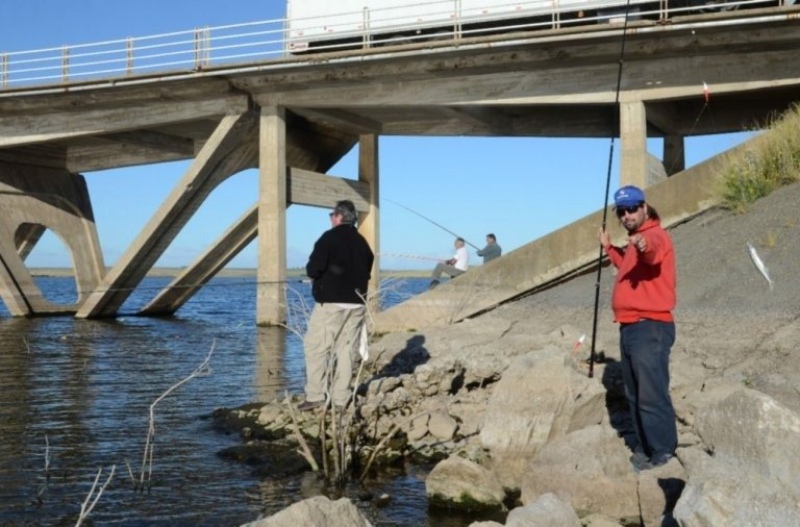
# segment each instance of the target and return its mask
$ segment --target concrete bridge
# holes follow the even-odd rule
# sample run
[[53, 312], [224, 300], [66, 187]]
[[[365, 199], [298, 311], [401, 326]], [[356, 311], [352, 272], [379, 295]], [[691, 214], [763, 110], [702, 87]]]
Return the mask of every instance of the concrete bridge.
[[[663, 165], [670, 168], [668, 175], [684, 171], [683, 142], [686, 136], [752, 129], [791, 105], [800, 95], [800, 62], [795, 60], [800, 38], [799, 7], [779, 6], [715, 13], [687, 13], [669, 18], [549, 29], [280, 58], [234, 65], [202, 65], [186, 71], [149, 72], [44, 85], [7, 86], [0, 94], [0, 294], [14, 317], [70, 312], [81, 318], [112, 317], [212, 190], [229, 176], [253, 167], [259, 170], [259, 196], [251, 208], [142, 310], [145, 315], [172, 314], [250, 242], [258, 238], [258, 323], [279, 323], [285, 316], [286, 207], [292, 203], [330, 208], [337, 199], [352, 198], [361, 214], [360, 229], [378, 254], [380, 215], [379, 135], [447, 135], [551, 137], [621, 137], [621, 181], [648, 186], [647, 137], [664, 137]], [[189, 169], [118, 262], [106, 272], [88, 193], [81, 172], [192, 158]], [[560, 277], [585, 264], [588, 222], [563, 231], [548, 247], [582, 246], [555, 252], [541, 263], [541, 251], [523, 248], [425, 296], [426, 320], [454, 321]], [[79, 297], [75, 305], [54, 305], [42, 297], [23, 261], [46, 228], [62, 238], [72, 255]], [[692, 213], [671, 208], [694, 198], [693, 211], [708, 204], [708, 180], [686, 173], [658, 184], [658, 196], [677, 196], [694, 188], [685, 198], [658, 202], [663, 217]], [[336, 177], [326, 172], [356, 144], [359, 155], [358, 180]], [[378, 326], [394, 329], [420, 326], [419, 319], [398, 308], [381, 315]], [[453, 308], [480, 294], [478, 287], [494, 290], [490, 302], [467, 310]], [[704, 81], [714, 95], [714, 120], [697, 121], [704, 104]], [[619, 94], [617, 86], [623, 31], [626, 35]]]

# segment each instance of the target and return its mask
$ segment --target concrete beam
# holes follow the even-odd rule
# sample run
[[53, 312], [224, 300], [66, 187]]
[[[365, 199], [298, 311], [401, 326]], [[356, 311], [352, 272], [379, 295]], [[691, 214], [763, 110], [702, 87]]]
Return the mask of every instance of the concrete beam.
[[140, 310], [139, 315], [163, 315], [172, 314], [187, 301], [257, 236], [258, 209], [254, 205], [243, 215], [214, 243], [191, 265], [186, 268], [177, 276], [150, 302]]
[[195, 156], [180, 153], [157, 150], [145, 147], [122, 144], [111, 144], [101, 147], [87, 147], [69, 148], [66, 157], [65, 165], [68, 170], [81, 173], [109, 169], [189, 159]]
[[247, 111], [249, 102], [245, 95], [236, 95], [215, 99], [183, 102], [167, 101], [152, 102], [140, 107], [117, 107], [102, 109], [94, 109], [82, 112], [66, 111], [46, 114], [18, 115], [11, 117], [0, 117], [0, 147], [8, 147], [128, 131], [153, 126], [183, 122], [235, 113], [240, 114]]
[[501, 114], [497, 109], [489, 109], [477, 106], [444, 106], [441, 110], [455, 116], [461, 120], [471, 121], [482, 127], [487, 127], [493, 130], [496, 135], [506, 135], [511, 136], [515, 135], [514, 119]]
[[368, 183], [319, 173], [294, 167], [290, 167], [289, 171], [290, 175], [287, 197], [289, 203], [321, 207], [333, 207], [337, 201], [345, 199], [352, 200], [358, 212], [368, 212], [370, 208], [370, 187]]
[[315, 109], [309, 108], [298, 108], [296, 107], [291, 110], [297, 114], [315, 121], [320, 121], [343, 129], [349, 132], [357, 134], [369, 134], [373, 133], [380, 134], [382, 127], [382, 123], [362, 116], [354, 112], [333, 108], [319, 108]]
[[80, 318], [112, 317], [213, 189], [226, 178], [252, 165], [256, 149], [251, 137], [255, 128], [255, 119], [251, 113], [224, 117], [191, 166], [131, 245], [105, 277], [99, 286], [80, 307], [76, 316]]
[[662, 134], [667, 135], [675, 133], [683, 128], [680, 117], [678, 114], [678, 103], [651, 104], [645, 104], [647, 122], [651, 124], [659, 130]]

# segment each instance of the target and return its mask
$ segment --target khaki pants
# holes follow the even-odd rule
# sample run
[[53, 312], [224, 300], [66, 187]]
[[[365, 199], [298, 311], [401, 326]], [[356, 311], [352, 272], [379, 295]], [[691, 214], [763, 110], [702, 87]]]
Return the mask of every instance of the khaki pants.
[[447, 274], [452, 278], [459, 276], [465, 272], [451, 265], [439, 262], [435, 267], [431, 275], [431, 279], [438, 281], [443, 273]]
[[330, 303], [326, 304], [316, 304], [309, 319], [307, 331], [304, 338], [304, 343], [306, 370], [306, 381], [305, 392], [307, 401], [315, 402], [324, 400], [330, 383], [330, 391], [333, 404], [343, 406], [347, 404], [351, 397], [350, 383], [353, 371], [353, 364], [356, 357], [366, 310], [364, 306], [352, 309], [345, 309]]

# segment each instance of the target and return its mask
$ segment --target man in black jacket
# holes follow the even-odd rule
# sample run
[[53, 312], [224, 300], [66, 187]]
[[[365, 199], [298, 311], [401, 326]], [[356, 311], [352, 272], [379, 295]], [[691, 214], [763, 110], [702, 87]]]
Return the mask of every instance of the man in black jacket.
[[326, 231], [316, 242], [306, 267], [307, 275], [312, 281], [312, 293], [316, 303], [309, 320], [304, 342], [306, 370], [305, 401], [298, 406], [301, 411], [310, 410], [321, 406], [325, 403], [326, 393], [330, 393], [334, 406], [345, 408], [350, 397], [350, 385], [355, 357], [360, 340], [366, 312], [365, 301], [374, 258], [371, 248], [355, 227], [357, 217], [354, 205], [350, 200], [338, 201], [330, 215], [332, 228]]

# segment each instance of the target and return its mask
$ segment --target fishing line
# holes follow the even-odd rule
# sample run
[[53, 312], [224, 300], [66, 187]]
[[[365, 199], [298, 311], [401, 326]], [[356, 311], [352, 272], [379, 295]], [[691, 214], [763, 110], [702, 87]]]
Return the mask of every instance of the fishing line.
[[452, 231], [440, 224], [418, 212], [408, 207], [388, 198], [382, 198], [408, 211], [429, 222], [445, 231], [450, 234], [465, 241], [465, 243], [478, 250], [481, 249], [468, 241], [463, 237]]
[[379, 253], [379, 257], [394, 258], [399, 258], [420, 260], [429, 261], [441, 261], [441, 258], [410, 254], [384, 253]]
[[[261, 285], [269, 285], [310, 284], [311, 280], [307, 278], [290, 279], [277, 281], [261, 280], [254, 280], [246, 276], [214, 276], [209, 281], [190, 284], [183, 284], [170, 286], [166, 285], [140, 285], [132, 287], [123, 287], [96, 289], [89, 290], [89, 294], [95, 293], [138, 292], [142, 293], [159, 292], [166, 290], [183, 290], [195, 288], [202, 290], [221, 288], [229, 289], [240, 287], [252, 288]], [[35, 275], [34, 278], [73, 278], [72, 275], [57, 276], [51, 275]], [[148, 279], [171, 278], [163, 275], [147, 276]], [[36, 286], [42, 289], [41, 284], [36, 282]], [[424, 258], [438, 261], [438, 259], [430, 258]], [[224, 281], [214, 281], [219, 278]]]
[[[619, 102], [627, 32], [630, 8], [630, 0], [627, 0], [623, 25], [620, 52], [618, 63], [617, 81], [616, 85], [614, 107], [614, 119], [611, 133], [604, 198], [602, 222], [602, 230], [605, 231], [607, 224], [607, 214], [615, 139], [615, 131], [619, 125], [619, 119], [620, 107]], [[601, 243], [597, 265], [597, 276], [595, 286], [595, 294], [591, 348], [590, 352], [588, 377], [592, 378], [594, 374], [594, 365], [596, 358], [596, 342], [598, 319], [599, 302], [603, 255], [604, 251]]]
[[[713, 117], [710, 112], [710, 91], [707, 84], [703, 81], [703, 86], [704, 104], [697, 116], [690, 130], [684, 137], [690, 137], [693, 133], [700, 121], [707, 108], [708, 109], [712, 124], [712, 127], [716, 128]], [[680, 156], [673, 157], [672, 163], [667, 172], [668, 176], [671, 174], [678, 160], [678, 157], [685, 155], [685, 138], [681, 145]]]
[[[293, 284], [308, 283], [309, 279], [290, 279], [278, 281], [265, 281], [251, 280], [245, 276], [232, 277], [226, 276], [214, 276], [209, 281], [190, 284], [182, 284], [169, 287], [166, 285], [142, 285], [131, 287], [124, 287], [97, 289], [91, 289], [88, 293], [129, 292], [146, 292], [166, 290], [182, 290], [194, 288], [203, 289], [212, 289], [222, 287], [226, 288], [239, 287], [249, 287], [266, 284]], [[35, 275], [34, 278], [72, 278], [72, 275], [57, 276], [49, 275]], [[225, 279], [237, 280], [237, 283], [212, 283], [211, 281], [218, 278]], [[157, 276], [148, 276], [147, 279], [172, 278], [168, 276], [159, 275]], [[36, 283], [37, 287], [41, 288], [40, 284]]]

